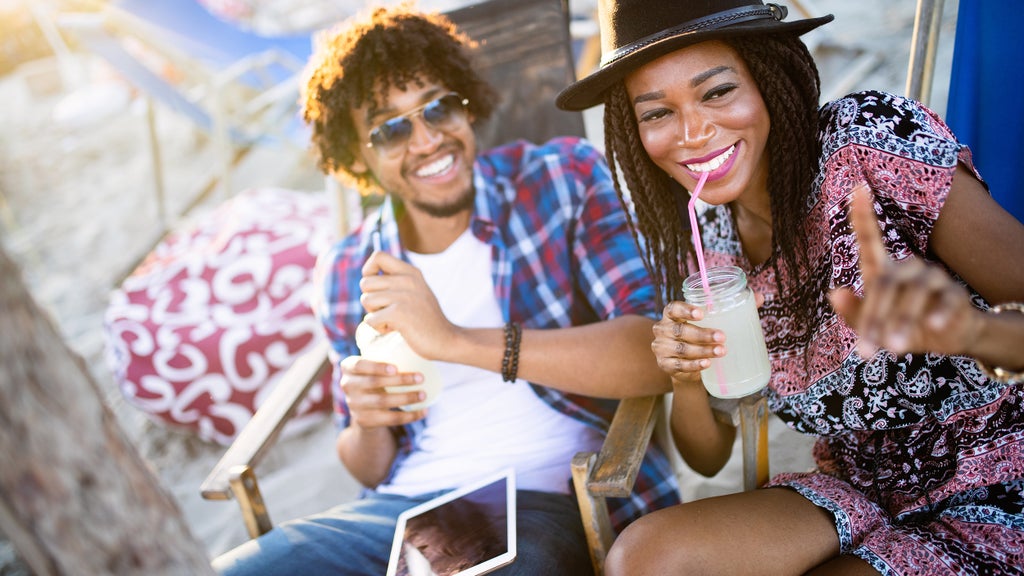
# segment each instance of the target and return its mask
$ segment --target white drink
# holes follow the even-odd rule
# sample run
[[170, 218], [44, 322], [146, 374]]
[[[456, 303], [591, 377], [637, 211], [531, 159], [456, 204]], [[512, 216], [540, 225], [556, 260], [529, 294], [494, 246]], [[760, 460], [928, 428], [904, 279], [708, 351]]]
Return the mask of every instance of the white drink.
[[391, 364], [401, 373], [422, 373], [423, 381], [416, 385], [385, 387], [388, 393], [399, 393], [423, 390], [427, 397], [421, 402], [403, 406], [401, 410], [414, 411], [427, 407], [435, 402], [441, 390], [442, 383], [438, 369], [432, 361], [422, 358], [411, 349], [398, 331], [381, 334], [365, 322], [361, 322], [357, 328], [355, 336], [362, 357], [373, 361]]
[[684, 282], [684, 296], [688, 302], [705, 307], [705, 320], [693, 323], [699, 326], [721, 330], [725, 335], [726, 356], [711, 360], [711, 366], [701, 372], [702, 380], [709, 394], [722, 398], [737, 398], [757, 392], [768, 383], [771, 372], [767, 351], [753, 293], [747, 288], [745, 274], [738, 267], [711, 267], [707, 272], [711, 292], [709, 300], [704, 290], [699, 273], [691, 275]]

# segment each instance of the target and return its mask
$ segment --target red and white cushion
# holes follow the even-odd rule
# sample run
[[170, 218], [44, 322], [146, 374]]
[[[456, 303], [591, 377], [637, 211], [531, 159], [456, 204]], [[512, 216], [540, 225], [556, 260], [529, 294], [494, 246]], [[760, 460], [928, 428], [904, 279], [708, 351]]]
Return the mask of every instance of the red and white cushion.
[[[112, 295], [105, 317], [108, 362], [127, 400], [156, 420], [195, 433], [205, 440], [229, 444], [271, 391], [287, 366], [324, 336], [310, 308], [312, 272], [317, 254], [330, 244], [333, 233], [330, 204], [325, 194], [277, 189], [253, 189], [235, 196], [185, 229], [168, 235]], [[292, 430], [330, 410], [329, 374], [313, 387], [290, 425]]]

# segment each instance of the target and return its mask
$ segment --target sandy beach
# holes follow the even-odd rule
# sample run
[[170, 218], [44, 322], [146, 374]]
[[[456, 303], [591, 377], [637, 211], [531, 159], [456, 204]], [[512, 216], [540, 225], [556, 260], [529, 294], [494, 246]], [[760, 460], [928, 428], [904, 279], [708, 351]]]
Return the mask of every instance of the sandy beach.
[[[61, 58], [45, 53], [8, 71], [0, 80], [0, 172], [0, 234], [5, 250], [18, 261], [35, 298], [52, 316], [72, 350], [83, 358], [123, 427], [177, 501], [190, 527], [211, 557], [245, 540], [246, 534], [235, 502], [210, 502], [200, 498], [199, 484], [226, 448], [156, 424], [124, 400], [107, 363], [102, 320], [111, 292], [163, 235], [146, 132], [147, 103], [143, 93], [94, 56], [80, 52]], [[168, 108], [156, 104], [154, 110], [162, 159], [166, 209], [175, 227], [214, 208], [230, 193], [261, 187], [284, 188], [325, 195], [323, 179], [304, 147], [283, 144], [258, 147], [241, 159], [232, 174], [231, 191], [217, 189], [187, 215], [179, 217], [209, 185], [218, 168], [211, 136]], [[836, 21], [821, 30], [819, 59], [825, 91], [838, 87], [846, 91], [868, 88], [904, 93], [916, 4], [913, 0], [815, 0], [815, 13], [835, 13]], [[274, 522], [315, 512], [357, 496], [359, 488], [334, 457], [332, 424], [326, 415], [310, 429], [283, 439], [259, 468], [261, 487]], [[943, 114], [953, 49], [957, 1], [945, 1], [930, 107]], [[772, 472], [810, 468], [809, 443], [774, 420], [771, 427]], [[726, 469], [713, 479], [702, 478], [681, 465], [680, 476], [686, 500], [740, 489], [740, 460], [735, 455]], [[0, 538], [0, 574], [23, 573], [9, 544]], [[874, 55], [872, 66], [847, 83], [840, 82], [861, 54]], [[599, 109], [586, 114], [588, 134], [595, 142], [602, 143]], [[574, 12], [586, 14], [594, 2], [571, 0]], [[19, 2], [4, 0], [0, 9], [15, 10]]]

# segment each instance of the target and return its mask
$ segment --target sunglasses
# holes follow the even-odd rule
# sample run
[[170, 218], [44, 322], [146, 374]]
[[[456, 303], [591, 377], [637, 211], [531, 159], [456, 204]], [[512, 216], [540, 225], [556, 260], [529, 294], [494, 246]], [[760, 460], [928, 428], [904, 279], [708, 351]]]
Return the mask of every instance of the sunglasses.
[[412, 118], [419, 114], [422, 118], [426, 125], [436, 130], [447, 130], [452, 128], [456, 122], [465, 118], [469, 100], [453, 92], [439, 97], [401, 115], [390, 119], [370, 130], [367, 147], [375, 148], [382, 153], [390, 153], [398, 150], [407, 144], [413, 129]]

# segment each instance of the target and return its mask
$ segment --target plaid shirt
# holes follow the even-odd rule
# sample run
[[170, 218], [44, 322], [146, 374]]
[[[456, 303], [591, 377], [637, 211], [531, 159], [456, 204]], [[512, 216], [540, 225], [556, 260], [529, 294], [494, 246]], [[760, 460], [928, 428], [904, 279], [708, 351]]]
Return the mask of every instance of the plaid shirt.
[[[505, 319], [532, 329], [553, 329], [591, 323], [630, 314], [657, 318], [653, 287], [623, 213], [602, 154], [584, 140], [560, 137], [540, 146], [521, 141], [493, 149], [479, 156], [474, 166], [475, 206], [470, 225], [473, 234], [481, 241], [492, 246], [492, 276], [496, 296]], [[324, 325], [338, 359], [358, 354], [353, 332], [365, 313], [359, 301], [360, 268], [372, 252], [377, 229], [381, 249], [406, 260], [389, 197], [359, 228], [322, 256], [317, 267], [317, 286], [321, 286], [313, 309]], [[678, 502], [678, 486], [667, 457], [652, 443], [639, 474], [632, 497], [608, 500], [613, 525], [619, 530], [641, 514]], [[574, 395], [531, 383], [534, 392], [555, 409], [606, 433], [618, 401]], [[425, 422], [419, 421], [395, 431], [401, 445], [391, 473], [414, 446]], [[335, 377], [334, 395], [339, 426], [348, 426], [348, 410]]]

